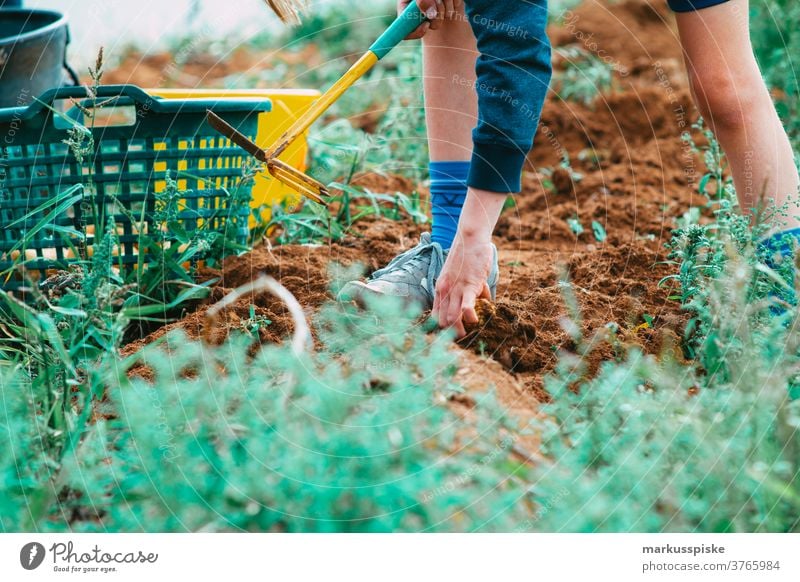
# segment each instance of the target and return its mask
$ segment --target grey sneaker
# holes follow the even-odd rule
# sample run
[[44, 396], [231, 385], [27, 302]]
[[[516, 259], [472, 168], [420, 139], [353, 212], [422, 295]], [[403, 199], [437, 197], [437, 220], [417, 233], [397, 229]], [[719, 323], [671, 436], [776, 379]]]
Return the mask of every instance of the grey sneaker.
[[[338, 294], [339, 301], [352, 301], [363, 302], [364, 297], [370, 295], [390, 295], [403, 298], [409, 303], [416, 303], [424, 310], [430, 310], [433, 305], [435, 285], [444, 264], [447, 252], [443, 250], [440, 244], [432, 241], [430, 233], [423, 233], [419, 244], [394, 258], [387, 266], [374, 272], [367, 282], [355, 281], [348, 282]], [[494, 300], [499, 273], [497, 251], [493, 245], [493, 261], [488, 281], [492, 297]]]

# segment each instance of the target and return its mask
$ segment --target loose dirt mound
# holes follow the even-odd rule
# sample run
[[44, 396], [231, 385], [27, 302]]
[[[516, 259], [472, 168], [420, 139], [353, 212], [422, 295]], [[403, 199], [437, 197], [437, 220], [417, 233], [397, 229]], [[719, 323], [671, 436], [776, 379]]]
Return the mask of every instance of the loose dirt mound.
[[[552, 99], [546, 106], [517, 205], [502, 216], [496, 232], [502, 271], [496, 304], [481, 304], [482, 322], [459, 345], [494, 360], [491, 377], [495, 384], [505, 384], [504, 399], [514, 398], [523, 409], [546, 397], [541, 378], [553, 368], [558, 350], [575, 348], [573, 337], [564, 331], [566, 310], [559, 278], [564, 275], [571, 281], [581, 314], [580, 329], [585, 338], [597, 333], [612, 334], [589, 358], [593, 369], [604, 359], [614, 358], [625, 345], [636, 345], [651, 353], [675, 348], [685, 317], [677, 303], [668, 299], [670, 287], [658, 283], [671, 272], [664, 247], [677, 216], [701, 201], [692, 187], [703, 167], [681, 137], [695, 117], [680, 67], [680, 53], [669, 15], [661, 2], [631, 1], [615, 4], [592, 2], [564, 16], [564, 23], [550, 31], [556, 46], [576, 45], [615, 60], [626, 74], [618, 80], [617, 89], [588, 106]], [[226, 260], [221, 270], [204, 274], [220, 280], [207, 304], [264, 272], [279, 279], [311, 313], [328, 297], [328, 265], [362, 263], [369, 272], [386, 263], [395, 254], [415, 244], [421, 229], [408, 221], [366, 220], [344, 242], [327, 246], [262, 246], [245, 255]], [[260, 341], [279, 341], [291, 332], [291, 318], [276, 300], [267, 295], [243, 299], [216, 321], [212, 330], [204, 328], [205, 307], [125, 348], [129, 354], [173, 328], [183, 328], [193, 337], [207, 337], [219, 342], [229, 330], [247, 325], [254, 314], [273, 323], [258, 331]], [[374, 191], [411, 191], [416, 186], [403, 178], [362, 174], [355, 182]], [[477, 375], [478, 361], [470, 356], [466, 368]], [[560, 166], [566, 154], [571, 167]]]

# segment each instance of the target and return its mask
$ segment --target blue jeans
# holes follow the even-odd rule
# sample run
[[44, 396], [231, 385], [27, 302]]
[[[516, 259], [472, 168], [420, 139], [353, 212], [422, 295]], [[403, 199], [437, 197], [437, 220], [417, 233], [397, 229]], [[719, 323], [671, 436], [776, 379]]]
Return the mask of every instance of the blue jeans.
[[668, 0], [668, 3], [671, 9], [676, 12], [689, 12], [698, 10], [727, 2], [729, 0]]
[[551, 47], [545, 31], [547, 20], [547, 0], [465, 0], [466, 13], [477, 41], [479, 56], [476, 62], [478, 107], [478, 121], [473, 133], [473, 151], [467, 184], [471, 187], [502, 193], [519, 192], [521, 170], [532, 144], [551, 77]]

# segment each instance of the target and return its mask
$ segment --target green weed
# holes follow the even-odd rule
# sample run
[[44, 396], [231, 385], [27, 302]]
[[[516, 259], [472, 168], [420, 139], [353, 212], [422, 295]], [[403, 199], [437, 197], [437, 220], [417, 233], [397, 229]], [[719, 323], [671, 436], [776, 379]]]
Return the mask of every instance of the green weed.
[[756, 55], [767, 83], [773, 90], [773, 94], [779, 114], [787, 129], [796, 151], [800, 148], [800, 89], [796, 72], [800, 63], [797, 58], [800, 53], [800, 33], [794, 25], [800, 17], [800, 4], [791, 0], [754, 0], [751, 4], [751, 36]]
[[[766, 267], [754, 244], [763, 231], [751, 229], [738, 210], [723, 158], [713, 139], [700, 149], [708, 168], [698, 188], [710, 198], [708, 208], [687, 211], [669, 246], [680, 300], [692, 314], [683, 346], [687, 362], [667, 351], [658, 358], [624, 346], [613, 323], [593, 337], [584, 337], [578, 300], [564, 276], [560, 283], [568, 313], [562, 323], [576, 349], [560, 353], [558, 367], [544, 384], [552, 397], [540, 416], [523, 428], [487, 393], [467, 416], [455, 414], [446, 402], [462, 389], [453, 381], [457, 365], [446, 336], [433, 336], [415, 322], [418, 314], [390, 301], [360, 312], [338, 304], [325, 305], [314, 323], [319, 341], [315, 349], [299, 353], [288, 345], [253, 346], [259, 329], [271, 323], [253, 314], [225, 344], [215, 348], [174, 333], [123, 361], [114, 352], [130, 319], [161, 318], [165, 310], [204, 292], [176, 271], [222, 241], [217, 235], [164, 247], [159, 233], [151, 233], [157, 264], [172, 265], [167, 276], [140, 270], [137, 288], [114, 263], [115, 229], [98, 224], [95, 254], [63, 278], [56, 294], [44, 286], [36, 308], [3, 295], [0, 323], [0, 424], [6, 445], [0, 451], [0, 527], [4, 531], [307, 531], [797, 531], [800, 526], [800, 408], [797, 389], [800, 372], [798, 309], [788, 304], [776, 316], [771, 292], [791, 279]], [[271, 226], [280, 227], [279, 242], [339, 241], [365, 215], [425, 218], [418, 197], [361, 191], [348, 181], [360, 169], [391, 167], [395, 155], [411, 160], [411, 154], [347, 123], [334, 122], [314, 130], [315, 155], [326, 182], [337, 182], [330, 210], [307, 203], [296, 216], [276, 208]], [[788, 17], [773, 36], [764, 18], [754, 21], [754, 38], [768, 82], [782, 91], [779, 106], [796, 141], [796, 90], [788, 83], [786, 48], [797, 43]], [[359, 26], [328, 27], [339, 15], [323, 14], [296, 42], [312, 33], [328, 35], [328, 50], [339, 57], [363, 49]], [[606, 78], [588, 62], [589, 72], [576, 68], [566, 90], [576, 99], [589, 101]], [[414, 141], [419, 112], [407, 98], [417, 85], [411, 80], [385, 115], [411, 115], [409, 134], [393, 135], [391, 142]], [[513, 436], [523, 430], [540, 435], [542, 456], [529, 465], [518, 462]], [[613, 343], [615, 357], [590, 378], [586, 356], [605, 340]], [[179, 194], [170, 188], [163, 194], [161, 222], [170, 228]], [[792, 15], [797, 8], [786, 0], [757, 0], [757, 15], [772, 6]], [[356, 94], [341, 107], [354, 113], [373, 107], [367, 96]], [[44, 214], [70, 198], [92, 192], [91, 187], [59, 195]], [[77, 156], [88, 143], [77, 129], [72, 144]], [[84, 239], [66, 230], [62, 234], [80, 250]], [[606, 237], [601, 224], [591, 223], [596, 241]], [[147, 379], [131, 373], [137, 365], [149, 368]], [[340, 69], [332, 67], [316, 74], [334, 77]], [[159, 291], [177, 279], [173, 294]]]
[[[768, 303], [749, 301], [754, 272], [745, 260], [731, 255], [722, 274], [708, 281], [707, 293], [698, 309], [707, 325], [693, 362], [681, 363], [667, 356], [657, 359], [631, 349], [621, 362], [606, 362], [594, 379], [585, 380], [586, 365], [580, 355], [561, 354], [557, 372], [545, 382], [553, 400], [543, 408], [548, 417], [537, 426], [544, 436], [543, 451], [549, 460], [535, 468], [537, 498], [556, 498], [566, 485], [570, 494], [560, 503], [553, 504], [531, 527], [545, 531], [701, 531], [708, 532], [797, 531], [798, 464], [796, 454], [800, 441], [797, 430], [800, 408], [788, 391], [799, 369], [797, 327], [769, 317]], [[586, 352], [585, 342], [578, 345], [578, 354]]]
[[[109, 356], [86, 381], [109, 396], [104, 411], [111, 416], [83, 427], [81, 443], [59, 459], [57, 473], [45, 470], [29, 476], [47, 452], [30, 428], [36, 426], [28, 399], [31, 381], [16, 369], [2, 373], [3, 407], [25, 426], [4, 449], [0, 469], [7, 476], [0, 515], [3, 530], [92, 531], [418, 531], [507, 530], [526, 515], [531, 499], [527, 491], [526, 468], [509, 461], [513, 454], [512, 424], [489, 392], [482, 396], [474, 418], [462, 419], [448, 407], [447, 398], [461, 389], [451, 379], [458, 365], [447, 338], [431, 339], [415, 322], [418, 315], [391, 300], [374, 305], [370, 314], [335, 304], [325, 307], [316, 322], [322, 342], [320, 351], [297, 354], [288, 346], [265, 345], [250, 359], [252, 336], [241, 332], [221, 347], [210, 347], [173, 333], [123, 362]], [[125, 374], [137, 362], [153, 370], [151, 382]], [[40, 499], [35, 512], [22, 516], [32, 498]]]
[[281, 205], [274, 206], [267, 230], [276, 227], [281, 228], [275, 239], [281, 244], [308, 244], [323, 243], [328, 244], [342, 240], [346, 236], [352, 234], [351, 229], [359, 221], [369, 216], [389, 218], [395, 220], [409, 218], [416, 223], [425, 223], [429, 219], [416, 191], [409, 195], [400, 192], [390, 193], [376, 193], [367, 189], [334, 182], [330, 186], [335, 194], [329, 198], [328, 207], [311, 203], [305, 204], [298, 210], [285, 208]]
[[561, 99], [568, 101], [574, 101], [589, 105], [593, 102], [598, 95], [608, 92], [613, 86], [613, 67], [602, 59], [584, 49], [576, 47], [566, 47], [559, 50], [563, 61], [563, 68], [554, 72], [553, 86], [556, 95]]

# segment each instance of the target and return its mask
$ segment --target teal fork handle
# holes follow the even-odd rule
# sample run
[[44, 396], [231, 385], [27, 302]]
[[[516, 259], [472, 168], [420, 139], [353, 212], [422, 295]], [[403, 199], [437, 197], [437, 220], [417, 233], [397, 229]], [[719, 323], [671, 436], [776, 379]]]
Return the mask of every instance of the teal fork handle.
[[384, 57], [407, 36], [419, 27], [426, 19], [417, 5], [415, 0], [411, 0], [407, 7], [395, 20], [389, 27], [372, 45], [369, 49], [372, 52], [380, 59]]

